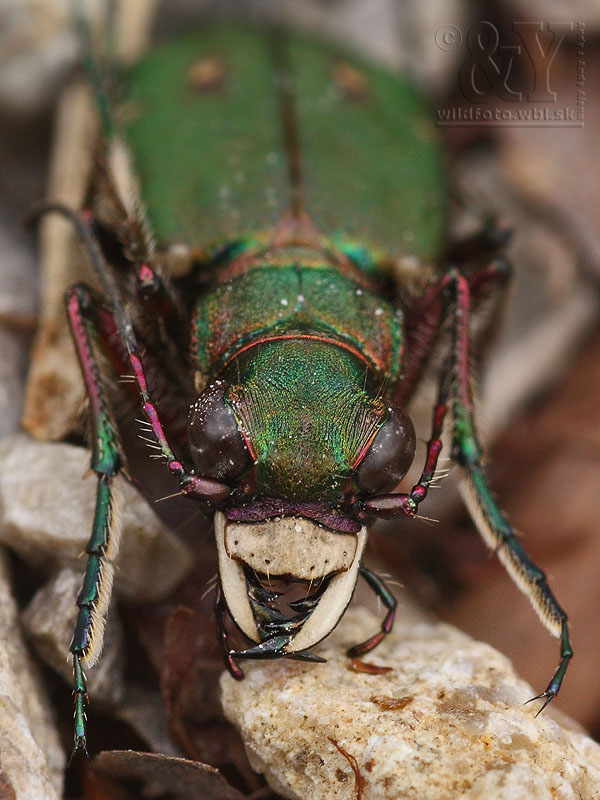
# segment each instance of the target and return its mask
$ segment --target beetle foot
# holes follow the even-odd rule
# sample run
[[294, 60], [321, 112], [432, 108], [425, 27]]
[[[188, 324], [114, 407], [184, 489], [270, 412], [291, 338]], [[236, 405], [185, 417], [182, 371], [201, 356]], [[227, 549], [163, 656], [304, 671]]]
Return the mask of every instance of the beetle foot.
[[552, 687], [552, 683], [545, 691], [531, 698], [523, 704], [525, 705], [539, 699], [545, 699], [542, 705], [535, 715], [535, 717], [539, 716], [549, 704], [556, 696], [558, 692], [558, 690]]
[[68, 761], [67, 768], [70, 766], [74, 758], [79, 751], [83, 751], [83, 752], [88, 760], [90, 759], [89, 753], [87, 748], [86, 737], [82, 736], [83, 737], [75, 737], [74, 744], [73, 748]]
[[381, 631], [376, 634], [364, 642], [353, 646], [346, 651], [346, 655], [350, 658], [357, 658], [371, 651], [384, 639], [386, 632]]

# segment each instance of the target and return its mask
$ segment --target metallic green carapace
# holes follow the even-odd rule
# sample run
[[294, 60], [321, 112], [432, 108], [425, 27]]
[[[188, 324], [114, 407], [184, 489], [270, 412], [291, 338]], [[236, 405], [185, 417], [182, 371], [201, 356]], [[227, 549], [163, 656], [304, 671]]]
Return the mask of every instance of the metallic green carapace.
[[[121, 116], [151, 225], [160, 242], [181, 241], [192, 247], [204, 247], [218, 240], [272, 228], [290, 207], [290, 159], [300, 158], [303, 207], [325, 235], [341, 237], [386, 251], [390, 256], [409, 253], [431, 260], [438, 255], [444, 231], [446, 194], [443, 161], [429, 109], [408, 82], [380, 68], [349, 57], [327, 46], [285, 32], [226, 27], [199, 31], [156, 49], [133, 69], [121, 90]], [[282, 88], [292, 97], [296, 136], [291, 137], [286, 125]]]
[[[403, 252], [433, 259], [439, 249], [444, 227], [444, 173], [440, 148], [428, 122], [426, 107], [408, 83], [379, 68], [347, 58], [324, 45], [277, 30], [219, 28], [200, 32], [162, 47], [135, 66], [123, 88], [121, 113], [149, 223], [161, 245], [180, 241], [209, 253], [206, 267], [213, 270], [213, 288], [201, 294], [194, 317], [192, 355], [198, 392], [249, 348], [254, 350], [246, 359], [254, 383], [232, 389], [227, 399], [247, 433], [246, 440], [257, 462], [262, 487], [269, 495], [308, 500], [339, 497], [359, 456], [375, 434], [386, 412], [364, 397], [365, 370], [392, 388], [402, 369], [403, 313], [381, 294], [385, 266]], [[278, 391], [267, 389], [267, 374]], [[338, 402], [327, 403], [338, 391]]]

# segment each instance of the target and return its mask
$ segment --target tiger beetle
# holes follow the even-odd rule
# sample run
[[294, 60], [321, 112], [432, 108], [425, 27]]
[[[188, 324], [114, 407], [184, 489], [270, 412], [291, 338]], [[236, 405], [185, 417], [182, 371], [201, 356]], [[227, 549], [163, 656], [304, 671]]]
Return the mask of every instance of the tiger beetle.
[[[474, 420], [470, 358], [473, 342], [471, 318], [484, 301], [499, 301], [511, 272], [501, 253], [508, 232], [493, 225], [466, 239], [445, 244], [448, 190], [442, 152], [426, 105], [405, 79], [299, 34], [226, 25], [191, 33], [155, 49], [111, 83], [114, 65], [87, 64], [102, 124], [96, 171], [83, 211], [48, 202], [37, 213], [57, 212], [70, 219], [94, 269], [101, 291], [77, 283], [66, 294], [67, 314], [89, 401], [93, 471], [97, 478], [97, 503], [73, 642], [75, 717], [74, 751], [86, 748], [86, 682], [84, 671], [99, 659], [120, 531], [114, 480], [125, 464], [122, 442], [128, 432], [115, 422], [114, 404], [135, 397], [142, 430], [180, 494], [214, 513], [219, 572], [214, 606], [218, 636], [229, 673], [241, 680], [240, 660], [278, 658], [324, 661], [309, 650], [333, 631], [349, 603], [360, 574], [388, 610], [379, 631], [347, 652], [354, 658], [374, 649], [392, 628], [397, 602], [382, 580], [361, 565], [369, 523], [376, 518], [415, 517], [435, 478], [445, 420], [451, 428], [451, 456], [464, 473], [464, 500], [478, 528], [560, 645], [560, 663], [544, 692], [542, 709], [557, 695], [572, 654], [566, 619], [542, 572], [527, 555], [489, 488]], [[415, 432], [406, 408], [438, 342], [446, 345], [422, 475], [408, 493], [394, 492], [415, 457]], [[234, 651], [228, 643], [227, 613], [251, 645]], [[111, 376], [127, 378], [116, 390]]]

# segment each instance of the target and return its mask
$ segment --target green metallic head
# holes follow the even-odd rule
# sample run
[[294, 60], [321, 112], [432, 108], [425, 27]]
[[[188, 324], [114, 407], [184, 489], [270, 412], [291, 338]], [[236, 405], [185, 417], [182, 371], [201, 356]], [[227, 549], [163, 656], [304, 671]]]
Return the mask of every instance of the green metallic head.
[[268, 499], [287, 501], [298, 505], [320, 503], [341, 509], [346, 499], [357, 494], [374, 494], [393, 489], [413, 461], [415, 444], [413, 424], [403, 411], [384, 401], [368, 367], [349, 349], [323, 337], [298, 335], [270, 340], [252, 346], [230, 364], [224, 375], [205, 390], [192, 408], [189, 421], [190, 448], [198, 473], [237, 485], [243, 482], [249, 501]]
[[238, 382], [229, 389], [227, 400], [235, 414], [254, 460], [259, 491], [266, 496], [302, 501], [339, 499], [361, 453], [374, 437], [386, 414], [385, 403], [368, 395], [364, 388], [365, 370], [348, 351], [331, 343], [305, 338], [274, 341], [255, 348], [241, 370]]

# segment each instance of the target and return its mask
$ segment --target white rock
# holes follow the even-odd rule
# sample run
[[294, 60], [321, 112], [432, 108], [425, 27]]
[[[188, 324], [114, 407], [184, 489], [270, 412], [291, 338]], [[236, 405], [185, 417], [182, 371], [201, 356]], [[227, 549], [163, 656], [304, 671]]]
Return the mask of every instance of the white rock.
[[[35, 442], [22, 433], [0, 442], [0, 542], [14, 550], [28, 563], [52, 572], [67, 565], [83, 575], [85, 560], [82, 556], [90, 534], [94, 511], [96, 484], [94, 476], [83, 477], [89, 469], [90, 457], [88, 450], [70, 445]], [[187, 547], [172, 533], [166, 529], [141, 495], [120, 476], [115, 482], [123, 498], [122, 509], [123, 531], [115, 576], [115, 589], [121, 598], [138, 602], [152, 602], [166, 596], [180, 581], [191, 564], [191, 555]]]
[[291, 661], [245, 662], [246, 679], [238, 683], [226, 673], [221, 680], [224, 713], [241, 732], [250, 761], [256, 770], [264, 773], [271, 786], [285, 798], [320, 800], [356, 798], [355, 779], [349, 763], [331, 741], [355, 758], [364, 782], [363, 800], [541, 800], [597, 800], [600, 796], [600, 748], [564, 715], [550, 709], [535, 719], [538, 704], [522, 705], [535, 692], [516, 676], [508, 660], [488, 645], [477, 642], [445, 624], [397, 622], [393, 634], [362, 661], [393, 669], [384, 675], [352, 672], [344, 649], [377, 631], [379, 621], [363, 608], [350, 609], [336, 631], [318, 651], [329, 663], [312, 666]]
[[[72, 685], [73, 679], [72, 661], [69, 652], [77, 615], [76, 598], [81, 588], [82, 578], [80, 570], [65, 568], [48, 581], [34, 596], [22, 614], [22, 622], [28, 637], [41, 659], [64, 679], [66, 683]], [[87, 688], [91, 699], [116, 704], [122, 699], [124, 692], [122, 646], [122, 629], [114, 608], [110, 610], [105, 630], [102, 657], [93, 668], [86, 670]]]
[[49, 704], [42, 687], [42, 680], [24, 644], [17, 618], [17, 609], [11, 594], [10, 582], [4, 552], [0, 552], [0, 797], [21, 800], [58, 800], [62, 792], [62, 782], [65, 763], [65, 755], [60, 745]]

